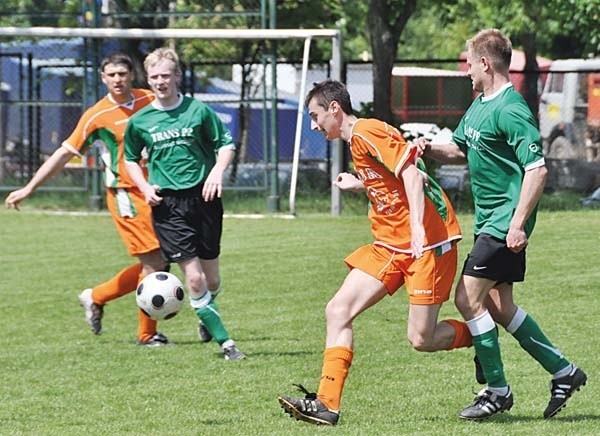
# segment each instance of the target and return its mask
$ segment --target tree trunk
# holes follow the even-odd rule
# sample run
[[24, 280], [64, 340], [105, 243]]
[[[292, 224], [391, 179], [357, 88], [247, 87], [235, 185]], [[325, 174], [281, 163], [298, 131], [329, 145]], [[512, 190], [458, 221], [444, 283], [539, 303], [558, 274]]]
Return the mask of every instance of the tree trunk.
[[[150, 51], [155, 48], [163, 46], [165, 42], [161, 39], [151, 39], [147, 40], [135, 39], [127, 39], [119, 39], [120, 49], [121, 51], [128, 54], [132, 59], [134, 63], [134, 70], [135, 77], [133, 83], [135, 87], [146, 87], [147, 85], [143, 63], [146, 54], [140, 49], [140, 45], [144, 42], [150, 45]], [[145, 16], [136, 17], [135, 12], [130, 10], [127, 0], [114, 0], [114, 12], [120, 14], [124, 14], [124, 16], [115, 19], [117, 28], [125, 29], [134, 28], [158, 28], [154, 18]], [[163, 28], [167, 23], [165, 20]]]
[[[397, 40], [391, 36], [390, 31], [379, 31], [375, 32], [371, 31], [371, 45], [373, 53], [373, 99], [374, 117], [390, 123], [393, 121], [393, 115], [391, 109], [391, 79], [396, 50]], [[375, 28], [380, 29], [380, 26], [374, 25], [370, 21], [369, 25], [371, 29]]]
[[409, 18], [416, 8], [416, 0], [397, 1], [393, 0], [370, 0], [367, 20], [370, 36], [373, 60], [373, 95], [374, 117], [393, 124], [393, 115], [391, 109], [391, 76], [400, 36]]
[[537, 61], [536, 32], [526, 32], [521, 35], [520, 39], [524, 50], [525, 58], [525, 65], [524, 67], [525, 75], [523, 95], [529, 107], [536, 118], [538, 118], [539, 104], [539, 92], [538, 88], [539, 78], [539, 67]]

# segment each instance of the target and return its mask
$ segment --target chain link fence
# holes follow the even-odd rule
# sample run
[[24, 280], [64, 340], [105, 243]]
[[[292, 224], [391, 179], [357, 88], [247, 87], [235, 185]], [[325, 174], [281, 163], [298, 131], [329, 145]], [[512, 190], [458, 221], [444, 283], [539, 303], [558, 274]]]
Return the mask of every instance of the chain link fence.
[[[23, 185], [70, 133], [83, 111], [105, 92], [89, 59], [89, 45], [82, 38], [14, 42], [0, 44], [0, 189], [5, 191]], [[293, 152], [298, 104], [303, 104], [302, 96], [298, 96], [301, 62], [277, 62], [277, 95], [272, 95], [270, 83], [272, 78], [269, 47], [257, 45], [251, 55], [236, 61], [223, 49], [225, 60], [188, 55], [188, 50], [182, 41], [176, 41], [176, 48], [182, 55], [184, 74], [182, 92], [200, 99], [211, 105], [231, 131], [238, 148], [237, 159], [228, 177], [228, 189], [264, 191], [267, 182], [265, 173], [270, 161], [269, 138], [275, 128], [282, 197], [287, 192]], [[585, 71], [570, 70], [537, 72], [540, 125], [548, 157], [561, 160], [595, 161], [599, 159], [600, 65]], [[398, 61], [393, 71], [390, 104], [398, 127], [407, 123], [432, 123], [452, 130], [474, 97], [462, 60], [431, 60]], [[299, 183], [317, 184], [325, 189], [329, 186], [331, 146], [320, 133], [311, 131], [309, 118], [306, 113], [303, 119], [300, 153], [301, 167], [310, 171], [309, 176]], [[345, 66], [345, 76], [355, 109], [363, 116], [369, 116], [372, 110], [372, 65], [367, 62], [348, 62]], [[90, 190], [91, 172], [99, 169], [93, 151], [83, 159], [74, 159], [61, 174], [48, 182], [46, 189], [75, 190]], [[306, 87], [330, 76], [327, 58], [312, 57]], [[518, 89], [524, 93], [525, 77], [532, 72], [513, 71], [510, 78]], [[104, 41], [102, 47], [104, 53], [119, 49], [115, 41]], [[556, 99], [565, 97], [573, 85], [576, 89], [574, 102]], [[274, 102], [276, 118], [270, 113]], [[571, 86], [572, 74], [577, 77]]]
[[[39, 167], [61, 144], [74, 128], [83, 111], [106, 93], [99, 83], [98, 73], [89, 60], [89, 48], [82, 38], [71, 38], [0, 44], [0, 189], [6, 191], [25, 184]], [[187, 61], [182, 57], [183, 80], [181, 86], [182, 93], [203, 100], [213, 108], [231, 132], [238, 149], [235, 166], [227, 181], [230, 188], [265, 190], [265, 170], [270, 160], [270, 137], [275, 129], [278, 159], [282, 164], [283, 190], [289, 182], [289, 172], [286, 165], [292, 161], [298, 104], [298, 64], [277, 64], [277, 81], [282, 85], [273, 96], [270, 82], [272, 69], [265, 52], [251, 63], [236, 63], [229, 60], [217, 60]], [[90, 174], [100, 169], [101, 163], [94, 160], [97, 153], [93, 147], [84, 159], [74, 158], [62, 173], [51, 179], [42, 189], [87, 190], [91, 179]], [[321, 134], [311, 131], [309, 117], [304, 117], [301, 160], [307, 162], [329, 162], [329, 145]], [[313, 67], [322, 71], [322, 78], [329, 77], [327, 60], [312, 60]], [[102, 47], [103, 55], [121, 48], [112, 41]], [[271, 107], [275, 107], [276, 119], [272, 116]], [[145, 86], [143, 80], [138, 80], [137, 86]], [[186, 53], [184, 48], [176, 47], [180, 53]]]

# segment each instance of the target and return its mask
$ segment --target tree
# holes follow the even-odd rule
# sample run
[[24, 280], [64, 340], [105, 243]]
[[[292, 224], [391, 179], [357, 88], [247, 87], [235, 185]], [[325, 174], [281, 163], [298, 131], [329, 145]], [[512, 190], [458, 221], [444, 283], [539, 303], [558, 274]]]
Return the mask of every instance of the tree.
[[390, 102], [392, 71], [400, 37], [410, 17], [416, 9], [417, 0], [370, 0], [367, 21], [373, 55], [373, 88], [374, 92], [373, 99], [374, 117], [391, 123], [393, 119]]
[[[526, 61], [524, 69], [526, 70], [524, 96], [534, 115], [538, 113], [538, 90], [539, 68], [537, 62], [538, 52], [553, 57], [559, 53], [559, 57], [582, 57], [589, 53], [598, 53], [600, 42], [600, 31], [598, 27], [600, 16], [600, 3], [596, 0], [515, 0], [508, 2], [501, 0], [459, 0], [447, 7], [448, 19], [452, 26], [460, 25], [466, 21], [471, 23], [473, 33], [482, 28], [496, 27], [508, 34], [514, 45], [522, 47]], [[562, 52], [560, 44], [556, 44], [556, 40], [569, 41], [571, 49], [568, 53]]]
[[598, 24], [600, 20], [600, 1], [596, 0], [550, 0], [548, 7], [555, 18], [549, 27], [551, 28], [548, 50], [558, 58], [575, 57], [587, 57], [600, 55], [600, 28]]
[[61, 17], [64, 13], [64, 6], [63, 2], [50, 0], [3, 0], [0, 9], [0, 25], [5, 26], [58, 26]]

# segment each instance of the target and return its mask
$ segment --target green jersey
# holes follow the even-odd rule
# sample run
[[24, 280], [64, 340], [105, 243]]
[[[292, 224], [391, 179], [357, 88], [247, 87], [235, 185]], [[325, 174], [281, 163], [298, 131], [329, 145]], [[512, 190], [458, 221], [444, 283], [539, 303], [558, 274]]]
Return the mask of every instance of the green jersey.
[[203, 183], [216, 162], [217, 151], [224, 147], [234, 147], [231, 135], [214, 111], [204, 103], [187, 96], [180, 98], [178, 104], [170, 108], [158, 108], [156, 102], [147, 106], [130, 118], [125, 134], [125, 160], [135, 162], [140, 162], [144, 148], [146, 149], [149, 175], [148, 181], [152, 185], [158, 185], [160, 189], [179, 190], [187, 189]]
[[[519, 200], [525, 170], [544, 165], [544, 158], [540, 135], [534, 118], [524, 99], [509, 83], [492, 95], [485, 97], [481, 95], [476, 98], [463, 117], [453, 135], [453, 141], [464, 153], [467, 158], [475, 210], [474, 234], [486, 233], [504, 240], [508, 232], [510, 223]], [[529, 237], [535, 224], [537, 206], [525, 224], [525, 232]]]

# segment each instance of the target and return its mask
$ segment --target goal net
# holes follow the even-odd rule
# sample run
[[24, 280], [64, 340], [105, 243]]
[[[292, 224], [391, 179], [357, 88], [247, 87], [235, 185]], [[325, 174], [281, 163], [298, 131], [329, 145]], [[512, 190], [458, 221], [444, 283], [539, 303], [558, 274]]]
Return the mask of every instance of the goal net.
[[[296, 215], [298, 184], [307, 179], [324, 179], [329, 188], [331, 179], [342, 169], [343, 155], [341, 141], [326, 142], [320, 133], [312, 132], [303, 102], [310, 83], [328, 78], [341, 79], [342, 52], [340, 31], [325, 29], [143, 29], [16, 27], [2, 27], [0, 31], [0, 188], [8, 189], [24, 184], [44, 160], [69, 134], [83, 110], [105, 93], [96, 71], [102, 57], [111, 51], [126, 50], [140, 64], [144, 56], [133, 56], [134, 51], [144, 53], [159, 45], [171, 45], [179, 52], [184, 72], [182, 92], [200, 99], [212, 106], [231, 131], [238, 149], [235, 163], [227, 176], [226, 187], [231, 191], [264, 193], [268, 212], [288, 209], [291, 215]], [[76, 185], [89, 185], [88, 176], [94, 180], [99, 172], [97, 160], [92, 157], [70, 163]], [[331, 213], [339, 216], [341, 209], [340, 190], [331, 188]], [[297, 53], [292, 61], [282, 61], [280, 49], [285, 45], [290, 53]], [[308, 169], [307, 177], [301, 177], [303, 169]], [[63, 181], [63, 189], [74, 188]], [[77, 174], [86, 175], [78, 179]]]

